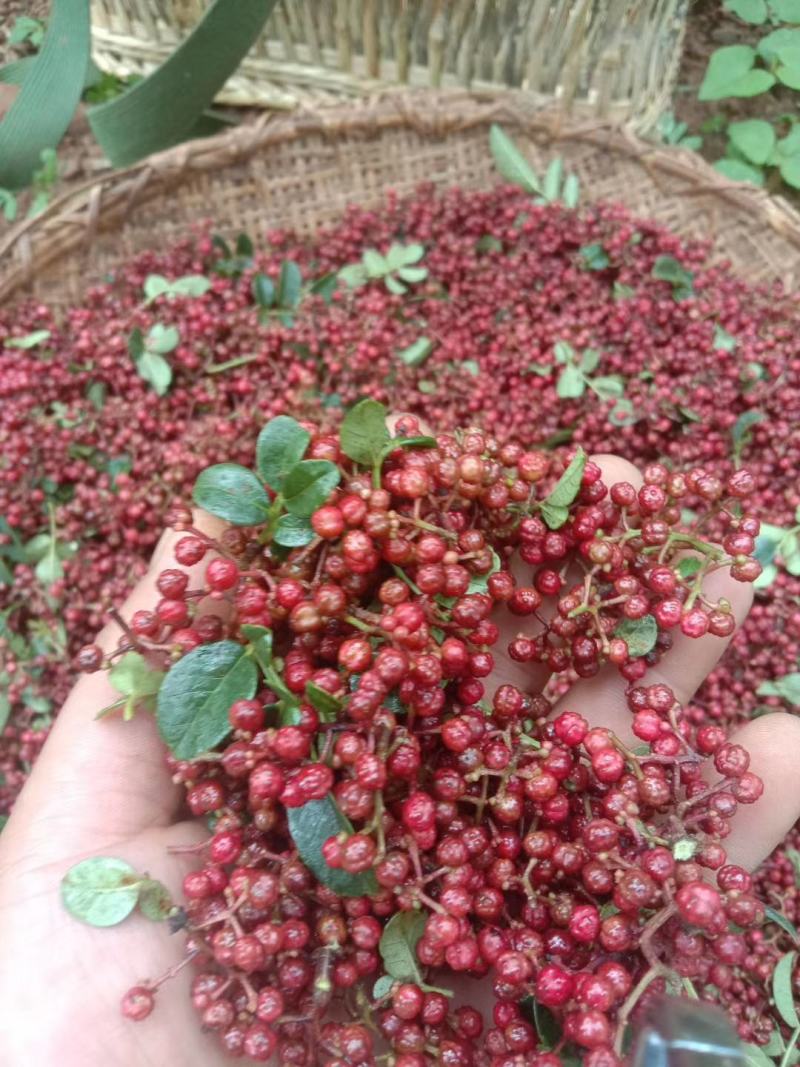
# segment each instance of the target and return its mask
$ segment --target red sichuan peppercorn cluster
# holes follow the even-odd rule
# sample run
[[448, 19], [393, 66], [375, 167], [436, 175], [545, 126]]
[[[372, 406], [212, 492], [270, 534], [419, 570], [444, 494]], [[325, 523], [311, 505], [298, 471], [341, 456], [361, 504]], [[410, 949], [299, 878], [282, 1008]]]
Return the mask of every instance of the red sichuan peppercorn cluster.
[[[282, 550], [274, 541], [275, 515], [264, 526], [231, 528], [218, 543], [192, 528], [186, 508], [173, 508], [178, 564], [206, 564], [204, 588], [190, 589], [184, 572], [169, 567], [157, 578], [161, 599], [151, 612], [138, 612], [116, 655], [136, 648], [153, 663], [186, 665], [216, 643], [257, 641], [253, 634], [271, 632], [270, 659], [255, 695], [232, 702], [222, 743], [192, 759], [167, 758], [193, 815], [214, 818], [201, 865], [183, 881], [188, 949], [198, 966], [191, 993], [203, 1027], [218, 1033], [224, 1050], [259, 1063], [370, 1067], [387, 1047], [396, 1066], [555, 1067], [570, 1050], [591, 1067], [619, 1065], [624, 1031], [648, 986], [694, 977], [724, 988], [747, 975], [748, 936], [765, 916], [747, 872], [728, 863], [723, 842], [739, 804], [754, 803], [763, 791], [744, 750], [713, 724], [694, 729], [667, 685], [636, 685], [669, 646], [675, 626], [691, 637], [732, 632], [729, 608], [703, 599], [701, 585], [706, 569], [732, 565], [733, 576], [750, 581], [760, 568], [749, 553], [755, 521], [741, 511], [753, 480], [741, 469], [723, 484], [698, 468], [679, 476], [653, 464], [638, 492], [625, 482], [607, 488], [597, 467], [578, 450], [567, 467], [544, 452], [496, 442], [478, 430], [443, 434], [427, 448], [414, 417], [403, 417], [379, 475], [364, 474], [348, 456], [347, 437], [312, 431], [306, 455], [338, 466], [340, 485], [310, 514], [311, 540], [303, 547]], [[504, 680], [494, 663], [500, 649], [519, 664], [544, 664], [557, 675], [592, 677], [605, 663], [625, 676], [635, 749], [571, 708], [565, 710]], [[728, 526], [723, 554], [681, 526], [680, 501], [692, 491]], [[296, 813], [321, 802], [334, 805], [345, 821], [314, 850]], [[444, 989], [455, 975], [482, 982], [488, 1011], [451, 1006]], [[557, 1052], [546, 1050], [525, 1008], [530, 997], [554, 1016], [562, 1033]], [[146, 1019], [154, 1005], [156, 982], [128, 992], [122, 1010], [132, 1020]], [[684, 579], [677, 561], [688, 546], [700, 553], [701, 570]], [[636, 655], [644, 617], [654, 619], [658, 634]], [[208, 592], [225, 607], [198, 615], [197, 605]], [[404, 942], [414, 964], [393, 960], [390, 943]], [[103, 657], [90, 645], [78, 658], [93, 671]], [[547, 503], [568, 497], [565, 516], [553, 515]]]

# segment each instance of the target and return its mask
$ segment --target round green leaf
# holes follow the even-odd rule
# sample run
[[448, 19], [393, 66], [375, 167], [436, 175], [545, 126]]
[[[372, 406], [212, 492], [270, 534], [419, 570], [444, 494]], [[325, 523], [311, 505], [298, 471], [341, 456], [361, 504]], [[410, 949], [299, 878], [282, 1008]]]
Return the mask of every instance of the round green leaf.
[[724, 6], [726, 10], [734, 14], [743, 21], [753, 25], [758, 25], [762, 24], [766, 21], [768, 14], [766, 0], [725, 0]]
[[341, 426], [340, 436], [342, 451], [351, 459], [364, 466], [371, 466], [380, 456], [389, 434], [386, 424], [386, 407], [374, 400], [367, 398], [355, 405], [346, 415]]
[[72, 866], [62, 879], [61, 886], [62, 901], [67, 910], [75, 917], [91, 926], [102, 927], [111, 926], [121, 922], [132, 912], [137, 902], [141, 880], [134, 869], [124, 861], [111, 857], [93, 857]]
[[425, 913], [421, 911], [402, 911], [396, 913], [389, 921], [384, 929], [379, 945], [379, 949], [387, 974], [400, 981], [410, 981], [421, 985], [422, 979], [416, 954], [416, 947], [423, 934], [426, 923]]
[[770, 0], [770, 5], [775, 16], [782, 21], [792, 23], [800, 23], [800, 0]]
[[317, 509], [323, 505], [340, 481], [340, 471], [332, 462], [325, 460], [306, 460], [295, 465], [285, 478], [282, 493], [286, 509], [295, 516], [308, 517]]
[[172, 369], [168, 361], [156, 351], [146, 349], [136, 361], [136, 368], [140, 377], [151, 385], [157, 396], [164, 396], [169, 389], [172, 379]]
[[210, 513], [226, 520], [234, 525], [248, 526], [263, 523], [270, 506], [270, 501], [266, 491], [254, 473], [241, 465], [230, 463], [213, 465], [201, 472], [196, 481], [193, 492], [193, 497], [196, 504]]
[[758, 165], [766, 163], [770, 156], [775, 145], [775, 134], [772, 124], [762, 119], [750, 119], [730, 123], [728, 130], [729, 137], [733, 145], [751, 162]]
[[794, 188], [800, 188], [800, 153], [780, 161], [779, 168], [781, 176], [786, 183]]
[[290, 834], [302, 860], [322, 883], [338, 894], [344, 896], [360, 896], [369, 895], [377, 891], [378, 885], [371, 870], [352, 875], [345, 871], [329, 867], [322, 854], [322, 846], [328, 838], [342, 832], [353, 834], [353, 828], [330, 795], [320, 800], [310, 801], [300, 807], [287, 809], [287, 818]]
[[764, 175], [760, 168], [751, 165], [742, 160], [723, 158], [713, 164], [715, 170], [731, 180], [739, 182], [748, 182], [757, 186], [764, 186]]
[[272, 488], [277, 491], [281, 490], [286, 475], [301, 460], [311, 440], [310, 435], [294, 418], [281, 415], [270, 420], [262, 429], [257, 440], [256, 452], [258, 472], [263, 480]]
[[138, 900], [139, 909], [143, 915], [151, 921], [160, 922], [166, 920], [173, 909], [174, 905], [167, 889], [161, 882], [153, 879], [146, 879], [141, 883]]
[[639, 619], [622, 619], [614, 631], [614, 636], [626, 641], [631, 658], [639, 658], [651, 651], [655, 645], [658, 634], [658, 628], [655, 618], [649, 614]]
[[257, 690], [258, 672], [252, 656], [245, 647], [230, 639], [196, 648], [178, 660], [167, 674], [159, 692], [157, 706], [157, 721], [161, 735], [177, 759], [190, 760], [214, 747], [231, 731], [227, 712], [235, 700], [252, 698]]

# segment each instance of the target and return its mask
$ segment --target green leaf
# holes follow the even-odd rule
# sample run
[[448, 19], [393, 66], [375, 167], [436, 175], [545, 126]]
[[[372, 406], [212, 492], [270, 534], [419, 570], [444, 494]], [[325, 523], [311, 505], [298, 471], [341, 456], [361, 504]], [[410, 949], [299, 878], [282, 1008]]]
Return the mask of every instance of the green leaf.
[[546, 171], [543, 186], [543, 197], [548, 201], [553, 201], [557, 200], [560, 192], [563, 173], [563, 162], [561, 157], [555, 157], [550, 163]]
[[11, 709], [11, 703], [9, 698], [5, 692], [0, 691], [0, 732], [1, 734], [9, 720]]
[[749, 410], [739, 415], [731, 429], [731, 433], [734, 449], [734, 454], [738, 459], [750, 438], [750, 431], [752, 427], [765, 420], [766, 416], [764, 413], [756, 410]]
[[800, 89], [800, 63], [795, 62], [792, 66], [782, 65], [778, 66], [774, 73], [780, 83], [792, 89], [796, 90]]
[[678, 573], [682, 579], [687, 580], [699, 572], [702, 566], [702, 559], [697, 556], [687, 556], [679, 561], [676, 568]]
[[479, 238], [475, 245], [475, 250], [477, 253], [500, 252], [504, 251], [502, 242], [492, 235], [487, 234]]
[[270, 505], [270, 501], [266, 491], [254, 473], [241, 465], [230, 463], [225, 463], [212, 466], [202, 471], [196, 480], [193, 492], [193, 499], [198, 506], [234, 525], [245, 526], [257, 525], [265, 521]]
[[673, 296], [677, 299], [681, 299], [688, 295], [692, 295], [693, 273], [684, 268], [675, 257], [662, 255], [656, 258], [651, 273], [654, 278], [668, 282], [673, 285]]
[[655, 647], [658, 631], [656, 620], [649, 614], [639, 619], [629, 619], [625, 618], [620, 621], [614, 631], [614, 636], [626, 641], [631, 658], [638, 658], [647, 654]]
[[583, 264], [587, 270], [597, 271], [606, 269], [611, 263], [602, 243], [593, 243], [580, 247], [579, 254], [583, 260]]
[[396, 295], [401, 295], [407, 292], [407, 287], [391, 275], [387, 275], [384, 280], [387, 289], [392, 293]]
[[393, 243], [390, 247], [387, 254], [385, 262], [391, 270], [398, 270], [399, 268], [406, 267], [419, 262], [424, 257], [425, 251], [424, 246], [418, 243], [414, 243], [407, 245], [402, 245], [398, 243]]
[[794, 188], [800, 188], [800, 154], [783, 160], [779, 163], [779, 171], [783, 179], [786, 183]]
[[566, 399], [578, 398], [584, 393], [586, 384], [584, 377], [578, 367], [571, 363], [564, 367], [559, 376], [556, 386], [556, 394], [559, 398]]
[[743, 21], [753, 25], [758, 25], [762, 24], [766, 21], [768, 16], [766, 0], [725, 0], [724, 9], [739, 17]]
[[252, 699], [257, 689], [258, 672], [252, 656], [245, 647], [230, 639], [196, 647], [176, 662], [167, 674], [160, 688], [157, 705], [157, 721], [161, 735], [177, 759], [190, 760], [211, 749], [227, 736], [231, 729], [228, 717], [229, 708], [236, 699]]
[[772, 681], [766, 681], [760, 684], [756, 691], [758, 695], [767, 696], [777, 696], [793, 705], [800, 705], [800, 672], [792, 672]]
[[310, 517], [316, 509], [322, 506], [339, 483], [341, 475], [337, 466], [328, 460], [306, 460], [298, 463], [288, 473], [283, 484], [282, 494], [287, 510], [295, 516]]
[[786, 1024], [792, 1029], [800, 1028], [800, 1021], [795, 1008], [793, 992], [792, 973], [797, 952], [789, 951], [779, 961], [773, 973], [772, 992], [776, 1009]]
[[566, 341], [560, 340], [555, 342], [553, 349], [554, 355], [557, 362], [563, 364], [568, 364], [576, 359], [576, 353], [573, 347]]
[[731, 351], [735, 350], [737, 343], [737, 339], [728, 333], [719, 325], [715, 324], [713, 341], [712, 344], [715, 350]]
[[252, 280], [251, 290], [255, 301], [261, 308], [268, 308], [272, 307], [275, 299], [275, 286], [271, 279], [262, 273], [256, 273]]
[[579, 447], [575, 455], [553, 489], [543, 502], [554, 507], [568, 507], [576, 498], [580, 490], [583, 474], [588, 457], [583, 449]]
[[283, 414], [270, 420], [261, 430], [256, 445], [256, 464], [259, 476], [273, 489], [279, 492], [289, 471], [301, 461], [311, 440], [310, 434], [294, 419]]
[[164, 396], [169, 389], [172, 379], [172, 369], [168, 361], [161, 355], [154, 351], [146, 349], [136, 361], [136, 368], [140, 377], [151, 385], [158, 396]]
[[286, 814], [291, 837], [303, 861], [321, 882], [340, 896], [365, 896], [377, 892], [378, 886], [372, 871], [350, 874], [340, 869], [334, 869], [328, 866], [322, 854], [322, 846], [327, 839], [343, 832], [349, 835], [353, 834], [353, 827], [337, 806], [331, 795], [321, 800], [312, 800], [300, 807], [288, 809]]
[[150, 920], [156, 922], [166, 921], [174, 907], [168, 890], [161, 882], [148, 878], [141, 882], [138, 898], [139, 909], [144, 916]]
[[372, 249], [366, 249], [362, 255], [362, 261], [368, 277], [373, 278], [380, 278], [390, 272], [391, 268], [389, 261], [376, 250]]
[[193, 297], [199, 297], [203, 295], [210, 289], [212, 284], [210, 279], [203, 275], [195, 274], [180, 277], [169, 283], [169, 295], [175, 295]]
[[35, 48], [39, 48], [44, 38], [45, 26], [41, 19], [26, 16], [17, 16], [8, 34], [8, 44], [12, 46], [20, 45], [28, 41]]
[[336, 721], [342, 708], [342, 702], [312, 681], [307, 681], [305, 688], [305, 695], [308, 701], [320, 714], [324, 721]]
[[437, 447], [437, 443], [435, 438], [428, 436], [414, 436], [410, 437], [401, 437], [393, 438], [386, 445], [383, 453], [388, 454], [398, 448], [423, 448], [428, 449]]
[[364, 285], [367, 280], [367, 272], [361, 263], [346, 266], [338, 271], [338, 278], [351, 288], [355, 288]]
[[635, 290], [631, 287], [618, 282], [615, 282], [612, 290], [614, 300], [622, 300], [629, 299], [635, 295]]
[[561, 198], [565, 206], [571, 209], [576, 208], [579, 202], [580, 196], [580, 181], [576, 174], [570, 173], [566, 178], [563, 185]]
[[386, 998], [391, 992], [396, 980], [389, 975], [385, 974], [378, 978], [373, 987], [372, 992], [372, 998], [376, 1001]]
[[144, 294], [148, 302], [155, 300], [156, 298], [169, 292], [171, 284], [167, 278], [162, 275], [156, 274], [150, 274], [145, 278], [144, 285]]
[[523, 1013], [533, 1024], [542, 1044], [543, 1049], [550, 1050], [554, 1048], [562, 1038], [561, 1028], [555, 1016], [548, 1008], [541, 1004], [533, 996], [527, 996], [519, 1003]]
[[65, 908], [76, 918], [94, 927], [108, 927], [122, 922], [135, 908], [139, 893], [140, 878], [132, 867], [122, 860], [111, 857], [94, 857], [74, 864], [61, 880], [61, 897]]
[[477, 377], [481, 371], [477, 360], [467, 359], [462, 361], [457, 365], [472, 376]]
[[294, 309], [299, 303], [302, 289], [302, 277], [300, 269], [294, 261], [288, 260], [282, 263], [278, 281], [276, 300], [277, 306]]
[[301, 547], [310, 543], [314, 539], [315, 534], [308, 519], [289, 514], [285, 514], [280, 517], [273, 534], [273, 541], [277, 544], [290, 548]]
[[770, 33], [760, 39], [757, 46], [757, 51], [769, 66], [783, 60], [783, 56], [790, 58], [792, 53], [786, 51], [800, 46], [800, 30], [796, 29], [781, 28]]
[[385, 927], [378, 946], [387, 974], [396, 980], [413, 982], [418, 985], [422, 983], [422, 977], [416, 953], [416, 947], [424, 932], [427, 917], [423, 911], [410, 910], [395, 913]]
[[23, 336], [7, 338], [3, 343], [6, 348], [29, 349], [33, 348], [43, 343], [51, 337], [51, 331], [46, 329], [40, 329]]
[[698, 99], [702, 101], [718, 100], [730, 97], [751, 97], [767, 91], [775, 82], [775, 77], [767, 71], [753, 68], [756, 55], [754, 49], [746, 45], [732, 45], [715, 50], [711, 55], [706, 72], [698, 93]]
[[350, 459], [363, 466], [373, 466], [379, 459], [390, 434], [386, 426], [386, 408], [376, 401], [368, 398], [361, 401], [348, 412], [342, 423], [340, 437], [342, 450]]
[[399, 278], [410, 283], [416, 283], [424, 280], [428, 275], [428, 269], [424, 267], [401, 267], [397, 272]]
[[109, 680], [116, 690], [124, 696], [139, 699], [155, 696], [159, 690], [165, 676], [165, 672], [152, 668], [141, 653], [129, 651], [114, 663], [109, 672]]
[[426, 395], [432, 395], [436, 393], [436, 383], [430, 380], [422, 380], [418, 382], [417, 387], [419, 392]]
[[559, 529], [567, 520], [569, 516], [568, 508], [564, 506], [553, 505], [543, 501], [540, 505], [541, 515], [548, 528], [554, 530]]
[[792, 922], [781, 913], [769, 906], [765, 906], [764, 911], [767, 920], [774, 923], [780, 927], [797, 943], [800, 941], [800, 937], [796, 928]]
[[50, 585], [62, 579], [64, 575], [64, 570], [57, 551], [57, 542], [50, 537], [48, 551], [35, 566], [35, 574], [38, 580], [44, 585]]
[[775, 145], [775, 133], [772, 124], [762, 119], [749, 119], [731, 123], [728, 127], [728, 134], [731, 142], [746, 159], [757, 165], [762, 165], [768, 161]]
[[782, 21], [792, 23], [800, 23], [800, 0], [770, 0], [770, 6], [774, 15]]
[[759, 1046], [745, 1041], [742, 1046], [745, 1052], [748, 1067], [775, 1067], [775, 1062], [769, 1057], [764, 1052]]
[[713, 168], [732, 181], [743, 182], [748, 182], [760, 187], [764, 185], [764, 175], [761, 169], [739, 159], [723, 158], [714, 162]]
[[532, 167], [513, 141], [503, 130], [500, 126], [493, 124], [490, 129], [489, 141], [491, 153], [499, 173], [510, 183], [517, 185], [530, 194], [541, 194], [542, 190], [537, 177]]
[[326, 304], [330, 304], [333, 294], [337, 288], [338, 284], [338, 279], [335, 273], [331, 272], [313, 281], [309, 287], [309, 294], [321, 297]]
[[786, 855], [793, 867], [796, 887], [800, 887], [800, 852], [793, 848], [786, 848]]
[[434, 346], [432, 341], [429, 338], [422, 336], [408, 346], [398, 351], [397, 357], [408, 366], [415, 367], [421, 365], [425, 361], [432, 351]]
[[173, 351], [177, 346], [180, 340], [179, 330], [174, 326], [166, 326], [156, 322], [149, 331], [145, 340], [145, 348], [149, 351], [163, 355]]
[[605, 400], [620, 398], [624, 392], [624, 381], [618, 376], [612, 375], [610, 376], [603, 376], [591, 379], [589, 383], [590, 387], [600, 399]]

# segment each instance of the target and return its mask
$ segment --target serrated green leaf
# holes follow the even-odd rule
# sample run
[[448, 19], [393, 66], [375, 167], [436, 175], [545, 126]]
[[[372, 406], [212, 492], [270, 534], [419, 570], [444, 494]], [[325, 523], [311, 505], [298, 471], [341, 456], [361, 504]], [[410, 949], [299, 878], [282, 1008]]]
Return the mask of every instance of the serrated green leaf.
[[347, 414], [342, 423], [340, 434], [341, 448], [345, 455], [362, 466], [372, 466], [379, 459], [390, 436], [386, 424], [386, 408], [375, 400], [367, 398], [354, 406]]
[[792, 975], [794, 963], [797, 953], [791, 950], [780, 959], [773, 972], [772, 993], [776, 1009], [783, 1020], [793, 1030], [800, 1028], [800, 1024], [794, 1002]]
[[408, 366], [414, 367], [419, 366], [424, 362], [433, 350], [433, 343], [428, 337], [422, 336], [406, 347], [398, 351], [397, 355], [400, 360]]
[[270, 420], [259, 433], [256, 448], [257, 471], [264, 482], [276, 491], [280, 491], [287, 475], [294, 466], [301, 461], [311, 440], [310, 434], [294, 419], [288, 416], [280, 415]]
[[140, 880], [134, 869], [123, 860], [112, 857], [93, 857], [73, 865], [61, 880], [61, 899], [66, 909], [75, 917], [91, 926], [104, 927], [115, 925], [123, 921], [135, 908], [139, 893]]
[[329, 867], [322, 853], [322, 847], [327, 839], [342, 832], [350, 836], [353, 832], [353, 827], [337, 806], [331, 795], [323, 799], [310, 801], [300, 807], [290, 808], [286, 812], [289, 832], [302, 860], [321, 882], [340, 896], [365, 896], [374, 894], [378, 888], [377, 882], [371, 870], [355, 874]]
[[241, 465], [229, 463], [215, 465], [202, 471], [196, 480], [193, 492], [193, 499], [198, 506], [235, 525], [246, 526], [256, 525], [265, 521], [271, 503], [265, 489], [254, 473]]
[[530, 194], [541, 194], [542, 190], [535, 172], [525, 157], [513, 141], [500, 126], [493, 124], [490, 129], [489, 141], [491, 153], [499, 173], [507, 180], [513, 184], [517, 185]]
[[658, 634], [658, 628], [655, 618], [649, 614], [639, 619], [629, 619], [625, 618], [620, 621], [614, 631], [614, 636], [622, 639], [627, 643], [630, 658], [639, 658], [650, 652], [655, 646]]
[[296, 464], [288, 473], [283, 483], [282, 494], [286, 508], [292, 515], [308, 518], [325, 503], [340, 481], [340, 471], [336, 465], [326, 460], [305, 460]]
[[419, 985], [423, 982], [416, 953], [416, 947], [424, 932], [426, 921], [425, 912], [412, 910], [396, 912], [386, 925], [379, 943], [379, 949], [387, 974], [398, 981], [409, 981]]
[[236, 699], [252, 699], [257, 689], [258, 673], [252, 656], [245, 647], [230, 639], [196, 647], [176, 662], [168, 672], [158, 693], [157, 720], [161, 736], [178, 759], [192, 760], [202, 753], [213, 749], [231, 730], [228, 715], [229, 708]]

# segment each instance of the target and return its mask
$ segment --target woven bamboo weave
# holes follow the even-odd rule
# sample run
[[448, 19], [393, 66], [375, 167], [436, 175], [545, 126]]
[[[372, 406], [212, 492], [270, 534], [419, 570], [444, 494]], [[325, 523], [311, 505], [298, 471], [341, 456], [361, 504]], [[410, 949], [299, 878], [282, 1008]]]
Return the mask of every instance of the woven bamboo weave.
[[265, 114], [255, 122], [208, 139], [190, 142], [124, 170], [91, 180], [53, 201], [41, 215], [18, 224], [0, 240], [0, 301], [27, 291], [53, 304], [72, 302], [91, 282], [105, 279], [117, 265], [140, 250], [166, 244], [189, 233], [199, 220], [211, 219], [215, 231], [231, 236], [243, 231], [258, 239], [268, 227], [290, 227], [307, 234], [335, 220], [348, 204], [376, 205], [389, 189], [407, 193], [423, 181], [483, 188], [498, 180], [488, 148], [488, 125], [497, 121], [516, 139], [540, 174], [556, 154], [581, 178], [582, 199], [620, 200], [638, 216], [656, 219], [683, 235], [715, 237], [715, 258], [728, 261], [752, 282], [780, 280], [792, 289], [800, 271], [800, 215], [786, 203], [757, 188], [727, 181], [691, 151], [656, 147], [608, 125], [567, 121], [560, 114], [532, 109], [528, 97], [510, 92], [484, 99], [472, 93], [389, 93], [351, 105]]
[[[481, 90], [522, 86], [540, 103], [556, 98], [579, 114], [631, 122], [639, 129], [650, 128], [669, 104], [678, 70], [689, 0], [280, 0], [259, 39], [218, 98], [222, 103], [286, 108], [372, 93], [387, 86], [463, 87]], [[100, 67], [119, 76], [146, 75], [165, 59], [198, 21], [212, 0], [92, 0], [93, 56]]]

